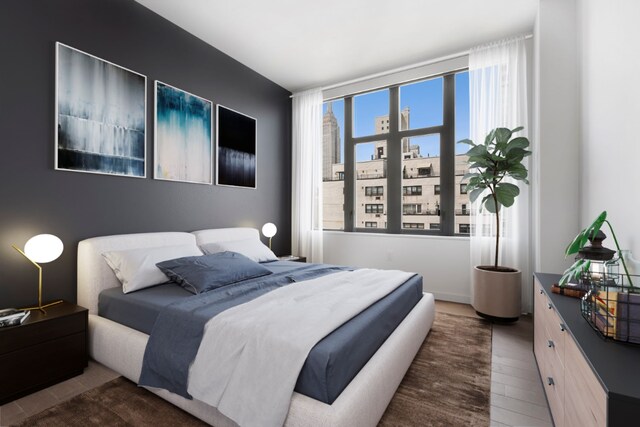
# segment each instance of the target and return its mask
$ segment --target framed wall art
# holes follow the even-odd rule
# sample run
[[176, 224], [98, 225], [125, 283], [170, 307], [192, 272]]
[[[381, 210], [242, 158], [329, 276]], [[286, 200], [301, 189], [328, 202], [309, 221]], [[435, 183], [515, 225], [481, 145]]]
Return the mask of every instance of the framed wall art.
[[257, 188], [257, 159], [256, 146], [257, 124], [256, 119], [218, 104], [217, 109], [216, 132], [217, 130], [216, 146], [217, 156], [216, 181], [218, 185], [252, 188]]
[[212, 122], [213, 103], [210, 101], [156, 80], [155, 85], [154, 173], [155, 179], [205, 184], [212, 184], [213, 155]]
[[56, 46], [55, 164], [55, 169], [82, 172], [135, 177], [146, 177], [145, 159], [146, 155], [146, 76], [130, 70], [58, 42]]

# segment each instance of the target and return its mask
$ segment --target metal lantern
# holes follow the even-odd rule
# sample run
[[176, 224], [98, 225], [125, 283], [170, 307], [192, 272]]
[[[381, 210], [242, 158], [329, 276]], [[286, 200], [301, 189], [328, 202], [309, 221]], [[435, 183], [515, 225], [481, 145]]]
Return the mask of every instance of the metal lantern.
[[618, 277], [619, 270], [617, 257], [614, 258], [616, 251], [607, 248], [602, 245], [602, 241], [607, 237], [600, 229], [595, 236], [591, 235], [589, 239], [590, 244], [582, 248], [578, 253], [576, 259], [584, 259], [590, 261], [590, 266], [588, 271], [582, 273], [581, 280], [582, 284], [607, 285], [615, 284]]

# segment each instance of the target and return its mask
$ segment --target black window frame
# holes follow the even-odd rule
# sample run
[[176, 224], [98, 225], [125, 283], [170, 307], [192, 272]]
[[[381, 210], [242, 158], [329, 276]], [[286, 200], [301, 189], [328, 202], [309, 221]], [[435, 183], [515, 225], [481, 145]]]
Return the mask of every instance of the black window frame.
[[369, 197], [380, 196], [384, 196], [384, 186], [365, 186], [365, 196]]
[[[374, 203], [366, 203], [365, 206], [365, 213], [368, 214], [384, 214], [384, 204]], [[374, 208], [375, 205], [375, 210]]]
[[406, 185], [404, 186], [403, 187], [403, 196], [420, 196], [423, 194], [422, 189], [423, 185]]
[[[337, 98], [344, 99], [344, 217], [344, 232], [368, 232], [372, 230], [357, 226], [356, 212], [357, 208], [356, 191], [357, 180], [355, 151], [358, 144], [386, 141], [386, 172], [382, 178], [386, 178], [386, 213], [378, 212], [386, 215], [386, 226], [376, 231], [391, 234], [416, 234], [454, 236], [461, 235], [456, 231], [455, 212], [456, 183], [455, 178], [455, 75], [469, 70], [460, 69], [430, 77], [360, 92]], [[402, 139], [409, 137], [425, 136], [438, 133], [440, 137], [440, 200], [438, 212], [440, 217], [440, 225], [438, 230], [428, 229], [422, 230], [406, 229], [402, 227], [403, 220], [402, 199], [404, 195], [402, 189], [403, 172]], [[443, 78], [443, 110], [442, 125], [400, 131], [400, 87], [417, 82], [436, 78]], [[354, 97], [382, 90], [389, 90], [389, 125], [386, 133], [354, 137]], [[325, 102], [333, 100], [327, 98]]]

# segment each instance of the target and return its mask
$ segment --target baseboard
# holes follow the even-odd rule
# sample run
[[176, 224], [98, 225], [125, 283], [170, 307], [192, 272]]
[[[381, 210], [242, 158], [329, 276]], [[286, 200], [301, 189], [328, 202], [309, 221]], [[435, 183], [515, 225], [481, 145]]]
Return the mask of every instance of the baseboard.
[[462, 295], [445, 293], [434, 291], [429, 290], [425, 290], [425, 291], [433, 294], [436, 300], [439, 300], [452, 302], [466, 304], [471, 304], [471, 297], [468, 295]]

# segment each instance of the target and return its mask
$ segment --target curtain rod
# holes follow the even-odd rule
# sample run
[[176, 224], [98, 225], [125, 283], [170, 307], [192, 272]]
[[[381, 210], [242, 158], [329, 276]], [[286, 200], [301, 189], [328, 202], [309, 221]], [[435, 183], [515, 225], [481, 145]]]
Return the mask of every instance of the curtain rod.
[[[470, 48], [456, 53], [428, 60], [406, 66], [400, 67], [394, 69], [376, 73], [326, 86], [319, 88], [323, 91], [364, 81], [376, 78], [401, 72], [425, 66], [444, 61], [458, 58], [469, 54]], [[534, 35], [531, 33], [524, 35], [524, 39], [531, 39]], [[290, 98], [294, 97], [293, 93]]]

